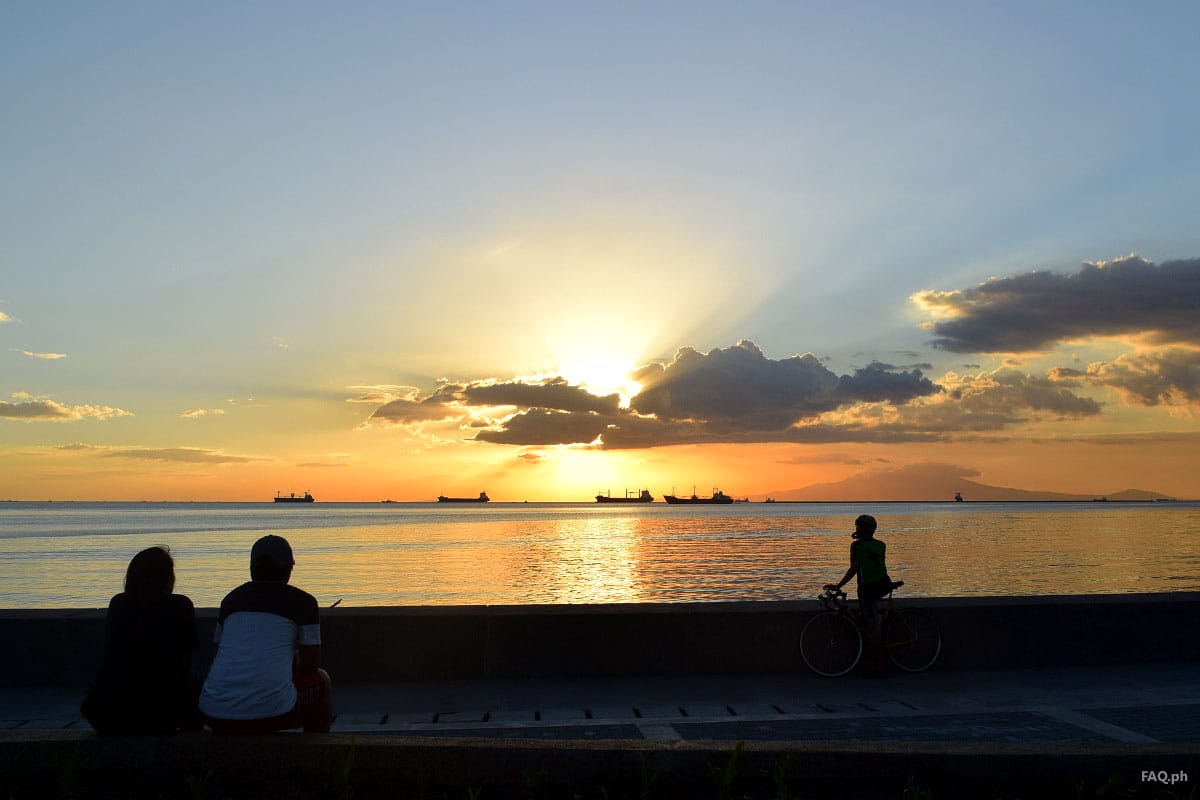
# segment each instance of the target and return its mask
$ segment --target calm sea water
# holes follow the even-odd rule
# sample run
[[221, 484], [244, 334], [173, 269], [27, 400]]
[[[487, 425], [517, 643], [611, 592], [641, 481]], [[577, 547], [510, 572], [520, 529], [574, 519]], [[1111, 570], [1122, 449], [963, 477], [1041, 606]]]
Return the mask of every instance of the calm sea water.
[[1200, 591], [1200, 503], [749, 504], [706, 506], [559, 504], [319, 504], [0, 503], [0, 608], [100, 608], [120, 589], [128, 559], [142, 547], [168, 544], [177, 564], [177, 589], [202, 607], [215, 606], [229, 589], [248, 579], [248, 551], [255, 538], [272, 531], [290, 539], [298, 560], [292, 581], [328, 605], [341, 598], [343, 606], [661, 602], [794, 599], [811, 596], [845, 572], [854, 517], [866, 511], [878, 517], [892, 577], [907, 581], [903, 594], [917, 596], [1020, 595]]

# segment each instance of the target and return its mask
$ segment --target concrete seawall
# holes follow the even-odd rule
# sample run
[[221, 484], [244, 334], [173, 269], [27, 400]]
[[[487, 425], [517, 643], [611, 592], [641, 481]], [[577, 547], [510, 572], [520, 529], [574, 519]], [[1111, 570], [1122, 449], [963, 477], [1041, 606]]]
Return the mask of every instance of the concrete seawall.
[[[381, 682], [405, 680], [653, 675], [745, 674], [791, 672], [808, 675], [796, 647], [799, 629], [819, 608], [813, 601], [563, 606], [489, 606], [335, 609], [323, 611], [324, 663], [337, 682]], [[1200, 661], [1200, 637], [1195, 636], [1200, 593], [1177, 594], [986, 598], [924, 598], [903, 600], [903, 607], [927, 610], [942, 627], [943, 647], [939, 670], [1186, 661]], [[86, 685], [94, 678], [103, 638], [104, 609], [81, 610], [0, 610], [0, 686]], [[211, 661], [215, 609], [198, 610], [203, 645], [195, 661], [202, 676]]]

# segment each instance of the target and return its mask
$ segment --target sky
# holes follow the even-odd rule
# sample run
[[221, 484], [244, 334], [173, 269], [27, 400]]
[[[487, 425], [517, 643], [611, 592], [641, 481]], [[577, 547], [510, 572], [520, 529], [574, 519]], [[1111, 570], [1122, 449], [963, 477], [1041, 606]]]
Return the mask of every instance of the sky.
[[943, 499], [955, 480], [1028, 490], [1104, 494], [1135, 488], [1200, 499], [1200, 192], [1200, 52], [1194, 46], [1200, 11], [1195, 3], [707, 3], [209, 4], [10, 2], [0, 10], [0, 499], [266, 500], [279, 493], [310, 491], [321, 500], [422, 500], [487, 491], [494, 500], [587, 500], [598, 491], [710, 492], [758, 499], [861, 477], [912, 499]]

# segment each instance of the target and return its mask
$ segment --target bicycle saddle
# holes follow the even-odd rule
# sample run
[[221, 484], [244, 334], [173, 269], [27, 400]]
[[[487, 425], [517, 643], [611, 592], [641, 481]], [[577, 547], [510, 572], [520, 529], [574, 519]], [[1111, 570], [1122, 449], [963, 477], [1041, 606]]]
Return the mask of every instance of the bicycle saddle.
[[902, 587], [906, 583], [902, 580], [898, 581], [890, 581], [890, 590], [888, 591], [893, 591], [898, 588]]

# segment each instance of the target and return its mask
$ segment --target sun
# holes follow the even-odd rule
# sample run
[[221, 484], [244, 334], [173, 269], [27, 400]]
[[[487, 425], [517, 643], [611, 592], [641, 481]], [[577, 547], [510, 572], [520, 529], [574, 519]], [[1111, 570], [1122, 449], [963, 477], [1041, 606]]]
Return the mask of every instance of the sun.
[[617, 393], [620, 398], [620, 407], [628, 408], [630, 400], [641, 389], [640, 385], [630, 377], [635, 367], [632, 361], [606, 354], [593, 352], [584, 354], [570, 361], [560, 368], [559, 372], [563, 378], [586, 389], [591, 393], [601, 396]]

